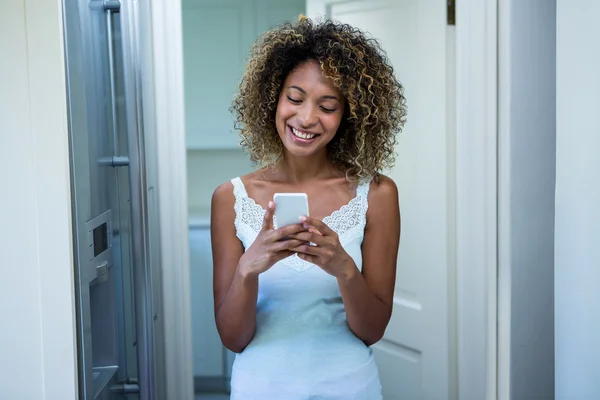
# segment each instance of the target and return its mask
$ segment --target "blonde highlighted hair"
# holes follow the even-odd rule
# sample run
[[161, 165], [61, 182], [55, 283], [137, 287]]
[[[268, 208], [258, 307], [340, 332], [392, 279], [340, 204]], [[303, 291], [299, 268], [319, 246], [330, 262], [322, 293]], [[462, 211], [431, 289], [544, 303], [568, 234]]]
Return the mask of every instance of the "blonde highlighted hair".
[[259, 166], [273, 165], [282, 157], [283, 147], [275, 126], [275, 116], [278, 100], [283, 83], [289, 73], [300, 64], [309, 60], [316, 60], [321, 66], [323, 72], [346, 99], [344, 115], [337, 133], [328, 146], [328, 155], [333, 163], [346, 171], [348, 176], [359, 179], [376, 176], [385, 168], [392, 166], [395, 158], [396, 133], [400, 132], [405, 122], [406, 104], [403, 87], [395, 77], [393, 69], [378, 42], [352, 26], [327, 20], [316, 23], [301, 15], [297, 23], [286, 23], [263, 34], [254, 44], [246, 70], [231, 108], [236, 115], [236, 128], [240, 132], [241, 144], [248, 152], [252, 161]]

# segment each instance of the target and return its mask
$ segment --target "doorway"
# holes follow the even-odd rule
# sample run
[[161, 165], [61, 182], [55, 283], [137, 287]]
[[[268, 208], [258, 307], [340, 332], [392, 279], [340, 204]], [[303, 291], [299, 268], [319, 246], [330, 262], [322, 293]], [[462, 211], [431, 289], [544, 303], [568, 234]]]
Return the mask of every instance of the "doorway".
[[[409, 122], [401, 135], [397, 167], [388, 173], [400, 183], [403, 232], [398, 269], [400, 279], [395, 299], [395, 313], [385, 338], [376, 348], [390, 399], [414, 396], [456, 398], [464, 395], [482, 399], [495, 393], [495, 375], [496, 247], [495, 149], [496, 133], [495, 116], [492, 112], [496, 99], [496, 77], [494, 52], [496, 29], [492, 22], [483, 27], [477, 24], [478, 20], [494, 21], [496, 4], [492, 0], [475, 4], [464, 2], [456, 12], [455, 22], [463, 23], [459, 28], [448, 21], [448, 2], [436, 0], [422, 1], [332, 1], [310, 0], [305, 4], [307, 16], [324, 15], [360, 26], [382, 41], [407, 91]], [[201, 148], [194, 148], [188, 136], [188, 180], [190, 211], [190, 227], [207, 227], [208, 201], [214, 187], [232, 177], [243, 174], [251, 168], [233, 146], [210, 147], [211, 140], [196, 141]], [[213, 321], [211, 276], [202, 280], [198, 277], [192, 290], [200, 294], [205, 287], [205, 300], [210, 302], [204, 317]], [[220, 169], [210, 155], [233, 167], [214, 183], [204, 172]], [[194, 340], [216, 334], [216, 330], [195, 327]], [[210, 249], [197, 251], [205, 256], [202, 262], [191, 261], [192, 275], [197, 265], [210, 262]], [[232, 142], [236, 139], [230, 125], [221, 135]], [[198, 135], [198, 131], [191, 130], [188, 114], [187, 135]], [[205, 303], [201, 299], [193, 297], [193, 308]], [[186, 113], [198, 113], [198, 107], [190, 110], [186, 96]], [[402, 380], [393, 368], [402, 365]], [[194, 202], [203, 195], [206, 203]], [[190, 50], [184, 46], [184, 60]], [[190, 75], [186, 73], [186, 93]], [[465, 154], [478, 154], [475, 159]]]

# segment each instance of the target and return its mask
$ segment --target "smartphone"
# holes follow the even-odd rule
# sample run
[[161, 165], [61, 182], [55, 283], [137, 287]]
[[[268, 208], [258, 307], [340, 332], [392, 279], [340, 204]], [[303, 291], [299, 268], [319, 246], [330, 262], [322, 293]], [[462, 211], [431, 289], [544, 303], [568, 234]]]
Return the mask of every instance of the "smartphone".
[[276, 227], [280, 228], [287, 225], [297, 224], [300, 223], [300, 216], [309, 216], [308, 201], [307, 193], [275, 193], [274, 195]]

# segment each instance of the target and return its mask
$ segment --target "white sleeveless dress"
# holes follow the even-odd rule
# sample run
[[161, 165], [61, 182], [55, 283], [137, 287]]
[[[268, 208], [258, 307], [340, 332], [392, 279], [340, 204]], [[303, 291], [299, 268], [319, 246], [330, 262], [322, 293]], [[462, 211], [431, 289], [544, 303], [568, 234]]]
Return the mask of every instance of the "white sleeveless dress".
[[[255, 336], [241, 353], [236, 355], [231, 378], [231, 400], [382, 400], [382, 395], [378, 372], [371, 348], [365, 345], [349, 328], [337, 280], [317, 266], [307, 262], [294, 255], [277, 263], [259, 277]], [[358, 185], [356, 196], [347, 204], [322, 220], [339, 235], [340, 242], [361, 271], [362, 265], [362, 254], [361, 249], [366, 221], [367, 201], [369, 182]], [[237, 236], [247, 250], [254, 241], [261, 228], [265, 210], [248, 196], [243, 184], [238, 177], [231, 181], [234, 187], [235, 205], [235, 225]]]

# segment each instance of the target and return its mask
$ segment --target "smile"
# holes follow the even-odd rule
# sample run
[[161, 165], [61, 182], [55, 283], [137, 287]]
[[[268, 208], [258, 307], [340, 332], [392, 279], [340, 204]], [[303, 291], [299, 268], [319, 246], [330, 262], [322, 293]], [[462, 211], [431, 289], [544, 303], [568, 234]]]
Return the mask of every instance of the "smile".
[[314, 138], [319, 135], [313, 133], [301, 131], [295, 128], [290, 126], [291, 131], [294, 136], [301, 139], [306, 140], [310, 140]]

